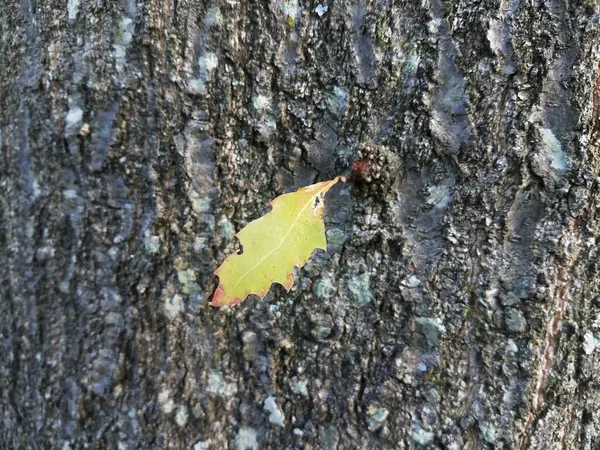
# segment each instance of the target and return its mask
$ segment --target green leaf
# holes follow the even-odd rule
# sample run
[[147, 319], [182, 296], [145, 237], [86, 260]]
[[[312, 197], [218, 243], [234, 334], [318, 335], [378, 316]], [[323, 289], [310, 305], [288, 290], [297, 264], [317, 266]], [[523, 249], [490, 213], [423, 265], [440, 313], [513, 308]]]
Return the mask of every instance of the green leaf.
[[241, 242], [243, 252], [231, 254], [215, 272], [221, 281], [213, 296], [211, 306], [220, 306], [237, 304], [251, 294], [264, 298], [268, 292], [272, 283], [280, 283], [288, 292], [293, 284], [293, 270], [295, 266], [302, 267], [316, 248], [326, 250], [325, 226], [323, 222], [324, 206], [324, 194], [341, 179], [337, 177], [332, 180], [319, 183], [301, 188], [295, 192], [279, 196], [271, 202], [272, 210], [262, 217], [250, 223], [236, 235]]

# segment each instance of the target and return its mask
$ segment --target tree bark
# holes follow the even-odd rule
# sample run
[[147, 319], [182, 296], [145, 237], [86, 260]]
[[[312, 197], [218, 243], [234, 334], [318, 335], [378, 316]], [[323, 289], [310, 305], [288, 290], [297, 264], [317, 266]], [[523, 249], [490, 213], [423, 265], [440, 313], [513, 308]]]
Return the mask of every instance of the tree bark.
[[[302, 0], [121, 0], [6, 0], [0, 18], [0, 448], [5, 449], [600, 449], [600, 295], [598, 283], [600, 40], [600, 9], [596, 0], [325, 0], [321, 3]], [[234, 232], [267, 211], [267, 202], [282, 193], [350, 171], [353, 164], [362, 175], [335, 187], [326, 198], [329, 251], [318, 251], [298, 274], [291, 293], [276, 284], [263, 302], [253, 296], [232, 309], [207, 306], [218, 279], [211, 273], [237, 245]]]

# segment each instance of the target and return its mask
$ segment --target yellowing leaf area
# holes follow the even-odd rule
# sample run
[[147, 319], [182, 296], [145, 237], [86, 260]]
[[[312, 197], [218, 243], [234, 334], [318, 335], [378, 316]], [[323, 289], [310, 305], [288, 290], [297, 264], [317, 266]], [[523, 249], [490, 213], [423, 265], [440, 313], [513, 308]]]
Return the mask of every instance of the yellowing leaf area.
[[301, 188], [295, 192], [282, 195], [271, 201], [272, 210], [262, 217], [251, 222], [236, 235], [241, 243], [243, 252], [231, 254], [215, 272], [221, 280], [209, 305], [214, 306], [235, 305], [252, 293], [264, 299], [272, 283], [280, 283], [288, 292], [293, 284], [293, 270], [295, 266], [301, 267], [305, 265], [313, 251], [318, 248], [326, 250], [325, 226], [323, 222], [324, 206], [323, 197], [330, 188], [339, 181], [340, 177]]

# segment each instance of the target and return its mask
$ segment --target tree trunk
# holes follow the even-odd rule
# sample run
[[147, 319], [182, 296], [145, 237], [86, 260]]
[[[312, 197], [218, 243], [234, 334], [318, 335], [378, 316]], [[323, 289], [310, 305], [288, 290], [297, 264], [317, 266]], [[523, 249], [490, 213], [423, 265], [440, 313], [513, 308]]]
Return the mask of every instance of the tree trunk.
[[[600, 41], [599, 8], [597, 0], [325, 0], [321, 3], [302, 0], [121, 0], [6, 0], [0, 15], [0, 448], [5, 449], [596, 449], [600, 448], [600, 295], [598, 283]], [[253, 296], [232, 309], [207, 306], [218, 280], [212, 273], [237, 244], [233, 233], [267, 211], [267, 202], [279, 194], [351, 171], [360, 172], [331, 191], [326, 198], [329, 251], [318, 251], [298, 274], [290, 294], [276, 284], [263, 302]]]

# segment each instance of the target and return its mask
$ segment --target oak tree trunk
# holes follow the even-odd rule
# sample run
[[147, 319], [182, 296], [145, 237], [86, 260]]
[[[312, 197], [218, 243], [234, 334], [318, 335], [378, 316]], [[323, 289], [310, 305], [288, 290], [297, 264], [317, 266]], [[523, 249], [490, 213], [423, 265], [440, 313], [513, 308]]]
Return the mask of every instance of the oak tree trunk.
[[[598, 288], [600, 37], [600, 9], [596, 0], [190, 0], [4, 0], [0, 12], [0, 449], [600, 449], [600, 293]], [[211, 272], [238, 245], [233, 232], [267, 211], [267, 202], [281, 193], [352, 171], [360, 173], [327, 195], [328, 252], [318, 251], [298, 275], [291, 293], [276, 285], [262, 303], [254, 296], [232, 309], [207, 306], [218, 279]]]

